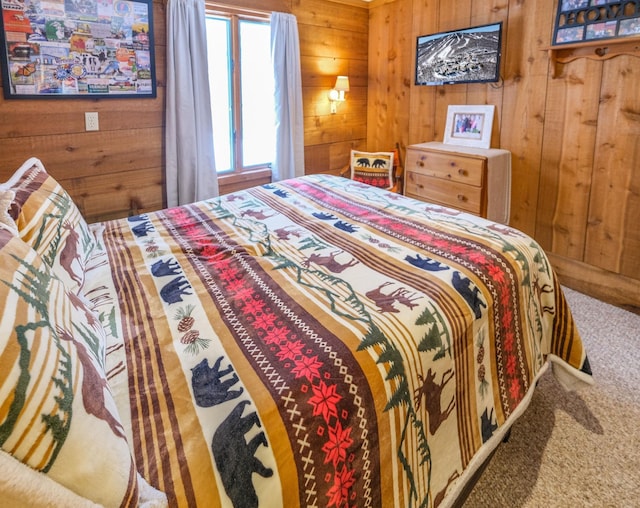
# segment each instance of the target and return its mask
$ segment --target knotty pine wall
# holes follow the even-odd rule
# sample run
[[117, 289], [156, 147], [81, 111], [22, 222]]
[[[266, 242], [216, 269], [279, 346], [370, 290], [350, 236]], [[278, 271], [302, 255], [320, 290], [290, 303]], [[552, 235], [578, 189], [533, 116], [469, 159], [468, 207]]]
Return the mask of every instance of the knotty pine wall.
[[[620, 56], [604, 61], [580, 59], [566, 65], [558, 65], [559, 75], [553, 80], [548, 54], [542, 49], [550, 44], [557, 3], [544, 0], [374, 0], [371, 5], [369, 31], [368, 143], [370, 147], [384, 146], [399, 139], [403, 145], [433, 140], [442, 141], [448, 104], [496, 104], [496, 115], [491, 145], [512, 151], [511, 225], [533, 236], [550, 254], [552, 263], [564, 283], [574, 288], [640, 312], [640, 93], [640, 57]], [[416, 36], [483, 24], [503, 20], [502, 83], [427, 87], [414, 85], [414, 65]]]
[[[367, 124], [368, 46], [368, 12], [365, 2], [335, 3], [324, 0], [299, 0], [293, 2], [292, 11], [298, 21], [300, 40], [304, 113], [305, 167], [307, 174], [323, 172], [338, 173], [348, 163], [351, 149], [366, 149]], [[336, 114], [330, 114], [329, 91], [334, 86], [337, 75], [348, 75], [350, 82], [350, 91], [346, 93], [346, 101], [338, 104]], [[392, 143], [387, 149], [394, 148]]]
[[[28, 157], [39, 157], [49, 172], [65, 187], [90, 222], [164, 207], [164, 121], [166, 42], [164, 2], [154, 0], [154, 28], [157, 84], [158, 96], [154, 99], [79, 99], [5, 100], [0, 93], [0, 181], [5, 181]], [[350, 5], [317, 0], [240, 0], [217, 2], [239, 7], [294, 13], [298, 19], [303, 80], [305, 156], [306, 170], [310, 173], [330, 170], [335, 173], [347, 162], [350, 147], [362, 147], [366, 144], [368, 13], [365, 2], [354, 2]], [[349, 74], [351, 85], [348, 101], [338, 107], [338, 114], [330, 115], [327, 95], [338, 74]], [[224, 193], [269, 181], [251, 175], [220, 178], [220, 191]], [[84, 111], [98, 111], [100, 132], [85, 132]]]
[[[154, 0], [153, 11], [157, 90], [157, 98], [133, 99], [4, 99], [0, 92], [0, 181], [4, 181], [29, 157], [39, 157], [47, 170], [69, 193], [89, 221], [126, 216], [130, 210], [147, 211], [163, 207], [164, 199], [164, 117], [166, 42], [164, 5], [160, 0]], [[100, 131], [85, 132], [85, 111], [98, 111]]]

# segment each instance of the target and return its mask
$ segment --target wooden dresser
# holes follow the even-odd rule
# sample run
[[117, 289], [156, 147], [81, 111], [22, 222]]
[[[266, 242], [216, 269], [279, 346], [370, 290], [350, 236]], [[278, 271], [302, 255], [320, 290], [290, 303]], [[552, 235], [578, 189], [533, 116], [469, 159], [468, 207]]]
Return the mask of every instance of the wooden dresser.
[[454, 208], [496, 221], [508, 225], [510, 204], [511, 178], [511, 155], [509, 151], [498, 149], [483, 149], [452, 145], [435, 142], [408, 145], [405, 162], [404, 195], [428, 202]]

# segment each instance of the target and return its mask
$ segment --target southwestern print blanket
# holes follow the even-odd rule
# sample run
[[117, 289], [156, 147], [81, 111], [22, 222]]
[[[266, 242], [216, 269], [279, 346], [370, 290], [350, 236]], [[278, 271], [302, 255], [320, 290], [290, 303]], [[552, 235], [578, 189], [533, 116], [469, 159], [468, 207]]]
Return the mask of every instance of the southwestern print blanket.
[[410, 199], [338, 177], [314, 175], [263, 186], [184, 206], [94, 225], [101, 254], [91, 261], [84, 292], [97, 308], [108, 335], [107, 374], [129, 438], [137, 468], [150, 484], [167, 494], [170, 506], [347, 506], [376, 507], [447, 506], [525, 406], [537, 379], [551, 358], [579, 379], [590, 382], [587, 358], [569, 310], [544, 252], [531, 238], [511, 228], [456, 211]]

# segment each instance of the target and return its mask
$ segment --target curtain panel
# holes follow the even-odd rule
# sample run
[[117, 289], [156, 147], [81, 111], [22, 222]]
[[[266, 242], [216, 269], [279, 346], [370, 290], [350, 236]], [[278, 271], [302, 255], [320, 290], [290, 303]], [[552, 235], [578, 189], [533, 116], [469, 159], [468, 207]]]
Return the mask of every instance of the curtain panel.
[[276, 125], [276, 147], [272, 179], [278, 181], [304, 175], [304, 141], [302, 87], [300, 64], [300, 54], [297, 21], [294, 15], [285, 13], [273, 12], [271, 16], [271, 50], [275, 81]]
[[218, 195], [218, 186], [214, 155], [212, 122], [207, 62], [207, 46], [204, 2], [200, 0], [167, 0], [167, 74], [166, 97], [166, 181], [167, 205], [171, 207], [213, 197]]

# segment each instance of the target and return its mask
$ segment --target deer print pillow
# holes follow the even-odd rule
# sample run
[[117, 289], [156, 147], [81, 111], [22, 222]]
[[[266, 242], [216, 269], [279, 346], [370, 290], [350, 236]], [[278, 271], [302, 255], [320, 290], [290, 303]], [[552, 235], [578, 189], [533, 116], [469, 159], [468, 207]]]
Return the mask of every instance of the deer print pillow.
[[103, 362], [104, 332], [96, 317], [77, 295], [66, 288], [37, 253], [7, 229], [0, 228], [0, 373], [0, 446], [4, 452], [83, 497], [105, 506], [135, 506], [138, 499], [138, 478], [121, 422], [106, 379]]
[[366, 152], [351, 150], [351, 179], [363, 183], [377, 187], [388, 189], [392, 188], [393, 184], [393, 164], [394, 152]]
[[0, 185], [0, 191], [12, 191], [16, 194], [9, 212], [17, 227], [20, 238], [35, 250], [69, 289], [79, 293], [84, 282], [86, 263], [94, 248], [94, 241], [87, 225], [79, 210], [67, 193], [54, 178], [47, 173], [41, 161], [36, 158], [31, 158], [22, 165], [7, 183]]

